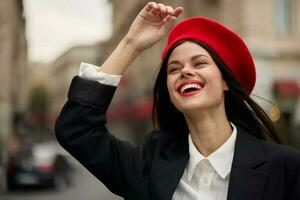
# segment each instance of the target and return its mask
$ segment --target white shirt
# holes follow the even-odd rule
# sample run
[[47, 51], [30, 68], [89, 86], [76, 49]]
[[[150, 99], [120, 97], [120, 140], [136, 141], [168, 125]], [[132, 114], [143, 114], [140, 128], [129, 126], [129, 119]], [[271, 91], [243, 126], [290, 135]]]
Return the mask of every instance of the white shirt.
[[[190, 157], [181, 179], [173, 195], [172, 200], [227, 200], [227, 195], [231, 168], [233, 159], [235, 142], [236, 140], [237, 131], [235, 125], [231, 123], [233, 130], [231, 135], [223, 145], [207, 157], [205, 157], [198, 151], [193, 143], [190, 134], [188, 139], [189, 145], [189, 153]], [[85, 63], [81, 63], [79, 71], [79, 76], [90, 80], [94, 80], [104, 84], [116, 86], [118, 85], [122, 77], [118, 75], [113, 75], [97, 71], [97, 66]]]
[[91, 80], [97, 81], [103, 84], [109, 85], [116, 86], [118, 85], [122, 77], [121, 75], [114, 75], [101, 72], [99, 72], [96, 70], [100, 67], [90, 64], [86, 63], [82, 63], [80, 64], [79, 73], [79, 77], [85, 78]]
[[233, 159], [235, 142], [237, 133], [235, 125], [231, 123], [233, 130], [231, 136], [227, 139], [225, 143], [214, 152], [207, 157], [205, 157], [198, 151], [193, 143], [190, 134], [189, 137], [189, 151], [190, 157], [181, 179], [178, 186], [173, 195], [172, 200], [227, 200], [228, 185], [229, 186], [230, 173]]

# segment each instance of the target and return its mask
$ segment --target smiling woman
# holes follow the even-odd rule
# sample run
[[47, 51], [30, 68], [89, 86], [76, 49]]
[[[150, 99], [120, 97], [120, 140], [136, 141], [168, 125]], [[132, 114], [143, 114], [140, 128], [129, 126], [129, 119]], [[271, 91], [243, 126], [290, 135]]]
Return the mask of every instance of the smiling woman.
[[[67, 100], [56, 123], [56, 133], [58, 141], [65, 148], [114, 193], [128, 200], [151, 200], [188, 200], [192, 199], [235, 200], [269, 200], [300, 199], [300, 153], [284, 144], [283, 139], [261, 107], [252, 100], [250, 96], [256, 81], [255, 67], [251, 54], [242, 39], [232, 31], [215, 21], [201, 17], [195, 17], [184, 20], [174, 26], [175, 20], [183, 11], [182, 7], [175, 8], [150, 1], [138, 14], [126, 35], [106, 61], [99, 67], [87, 64], [81, 64], [79, 76], [74, 77], [70, 87]], [[153, 119], [156, 129], [147, 136], [143, 145], [132, 145], [116, 138], [106, 129], [106, 111], [112, 99], [117, 85], [128, 67], [140, 53], [154, 45], [168, 34], [168, 40], [162, 55], [162, 63], [154, 87]]]
[[187, 41], [175, 48], [169, 58], [169, 62], [167, 68], [167, 86], [171, 101], [178, 110], [183, 113], [197, 113], [200, 117], [202, 111], [206, 112], [210, 110], [209, 112], [214, 112], [217, 114], [214, 118], [221, 115], [219, 113], [224, 113], [225, 118], [225, 110], [221, 110], [224, 108], [224, 93], [228, 88], [222, 77], [220, 70], [218, 68], [207, 51], [197, 44], [193, 42]]

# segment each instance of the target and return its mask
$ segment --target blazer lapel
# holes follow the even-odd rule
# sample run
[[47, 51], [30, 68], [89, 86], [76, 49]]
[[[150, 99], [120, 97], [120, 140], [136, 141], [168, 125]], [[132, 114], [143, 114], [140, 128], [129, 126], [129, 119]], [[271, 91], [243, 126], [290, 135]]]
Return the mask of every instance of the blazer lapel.
[[266, 181], [267, 174], [258, 170], [267, 162], [265, 158], [258, 139], [251, 135], [247, 133], [242, 129], [238, 127], [238, 133], [236, 142], [234, 155], [232, 167], [229, 184], [227, 200], [257, 200], [261, 199], [263, 193], [264, 185]]
[[182, 176], [189, 157], [188, 148], [188, 142], [187, 137], [180, 140], [182, 141], [177, 141], [167, 145], [166, 149], [163, 150], [160, 157], [155, 161], [153, 163], [151, 171], [151, 194], [153, 200], [171, 200], [173, 194]]

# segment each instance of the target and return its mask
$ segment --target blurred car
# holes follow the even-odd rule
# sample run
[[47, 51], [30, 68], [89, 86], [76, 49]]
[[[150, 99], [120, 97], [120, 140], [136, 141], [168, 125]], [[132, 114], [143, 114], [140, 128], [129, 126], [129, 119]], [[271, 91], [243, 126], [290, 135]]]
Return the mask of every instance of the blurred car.
[[51, 143], [34, 144], [32, 148], [23, 148], [23, 150], [19, 151], [17, 155], [11, 156], [9, 158], [6, 171], [7, 175], [6, 177], [7, 181], [7, 190], [14, 190], [24, 186], [42, 186], [53, 187], [58, 190], [62, 190], [70, 184], [71, 184], [72, 172], [72, 168], [68, 160], [66, 155], [60, 150], [58, 145]]
[[5, 156], [6, 154], [3, 143], [2, 144], [0, 140], [0, 195], [6, 191], [6, 183], [5, 166]]

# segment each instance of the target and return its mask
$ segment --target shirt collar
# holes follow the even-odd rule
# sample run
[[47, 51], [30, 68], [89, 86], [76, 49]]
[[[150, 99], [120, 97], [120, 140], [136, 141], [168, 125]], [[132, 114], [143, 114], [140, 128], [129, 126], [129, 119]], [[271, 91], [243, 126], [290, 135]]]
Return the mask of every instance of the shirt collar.
[[232, 122], [231, 125], [233, 129], [231, 136], [226, 140], [224, 144], [206, 158], [197, 150], [193, 142], [192, 141], [190, 134], [188, 138], [189, 146], [189, 151], [190, 157], [187, 169], [188, 179], [190, 181], [194, 173], [195, 168], [198, 163], [205, 159], [207, 159], [218, 174], [218, 175], [224, 179], [230, 172], [233, 159], [235, 142], [236, 140], [237, 130], [234, 124]]

